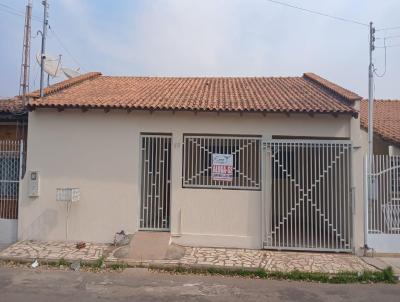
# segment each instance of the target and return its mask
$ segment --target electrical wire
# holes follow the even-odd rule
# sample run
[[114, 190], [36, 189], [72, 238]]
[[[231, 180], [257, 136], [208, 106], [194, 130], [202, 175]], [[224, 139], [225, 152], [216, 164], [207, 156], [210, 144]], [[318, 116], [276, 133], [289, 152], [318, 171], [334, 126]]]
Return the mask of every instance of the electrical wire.
[[386, 39], [384, 39], [384, 55], [385, 53], [384, 58], [384, 72], [382, 74], [378, 74], [376, 68], [373, 69], [374, 74], [378, 77], [382, 78], [386, 74], [387, 68], [387, 52]]
[[4, 8], [2, 6], [0, 9], [0, 12], [3, 12], [11, 14], [17, 16], [21, 17], [25, 17], [24, 15], [17, 12], [12, 11]]
[[52, 34], [60, 45], [68, 54], [72, 59], [80, 68], [84, 69], [77, 59], [75, 58], [58, 36], [50, 25], [49, 24], [49, 29]]
[[[24, 17], [25, 19], [25, 12], [14, 7], [4, 4], [0, 2], [0, 7], [1, 5], [0, 11], [6, 12], [16, 16]], [[31, 15], [32, 19], [35, 21], [42, 22], [42, 18], [39, 17], [34, 15]]]
[[395, 27], [379, 28], [375, 30], [378, 31], [386, 31], [395, 30], [399, 30], [400, 28], [400, 26], [395, 26]]
[[386, 39], [393, 39], [400, 38], [400, 35], [396, 35], [394, 36], [388, 36], [384, 38]]
[[309, 13], [318, 15], [341, 21], [355, 24], [364, 26], [369, 27], [369, 24], [355, 20], [332, 15], [317, 11], [318, 10], [313, 10], [294, 5], [284, 2], [273, 0], [264, 0], [266, 1], [284, 6], [303, 11]]
[[400, 44], [394, 44], [396, 45], [381, 46], [376, 46], [376, 48], [395, 48], [400, 47]]

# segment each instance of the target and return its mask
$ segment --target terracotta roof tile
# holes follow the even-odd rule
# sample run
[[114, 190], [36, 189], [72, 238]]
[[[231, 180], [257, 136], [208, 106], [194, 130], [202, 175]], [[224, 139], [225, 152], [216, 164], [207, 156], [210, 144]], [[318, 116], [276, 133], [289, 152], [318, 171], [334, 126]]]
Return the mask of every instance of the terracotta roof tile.
[[[57, 92], [77, 84], [82, 82], [102, 75], [98, 72], [90, 72], [64, 81], [54, 84], [48, 87], [44, 88], [44, 95], [49, 95]], [[28, 94], [28, 97], [34, 97], [36, 98], [40, 96], [39, 91], [40, 90], [37, 90], [33, 92]]]
[[102, 76], [98, 73], [91, 73], [82, 76], [73, 83], [69, 80], [55, 85], [45, 91], [46, 95], [42, 99], [35, 97], [29, 101], [29, 108], [48, 107], [111, 108], [155, 110], [230, 111], [296, 112], [325, 113], [350, 113], [356, 116], [357, 112], [346, 101], [355, 98], [355, 94], [318, 77], [321, 81], [311, 80], [310, 74], [299, 77], [130, 77]]
[[0, 99], [0, 113], [7, 113], [5, 114], [14, 113], [20, 113], [24, 111], [24, 106], [23, 106], [21, 98], [17, 97], [13, 97], [15, 98], [5, 99]]
[[[374, 133], [383, 139], [400, 146], [400, 100], [374, 100]], [[360, 109], [360, 119], [361, 125], [364, 129], [368, 129], [368, 101], [362, 99]]]
[[319, 76], [313, 73], [304, 73], [304, 77], [319, 84], [332, 92], [345, 99], [352, 102], [363, 99], [362, 98], [362, 97], [350, 91]]

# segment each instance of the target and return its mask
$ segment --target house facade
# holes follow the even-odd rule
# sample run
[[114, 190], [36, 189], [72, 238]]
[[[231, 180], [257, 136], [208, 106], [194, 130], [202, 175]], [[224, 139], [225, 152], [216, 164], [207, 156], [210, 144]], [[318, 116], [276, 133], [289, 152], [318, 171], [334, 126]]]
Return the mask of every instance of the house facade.
[[27, 118], [27, 113], [20, 98], [14, 98], [0, 100], [0, 245], [12, 243], [17, 240], [18, 214], [18, 207], [19, 179], [21, 168], [21, 159], [24, 149], [24, 144], [26, 140]]
[[[400, 100], [374, 100], [374, 154], [385, 155], [400, 155]], [[362, 100], [360, 107], [360, 120], [362, 131], [363, 141], [367, 143], [368, 141], [368, 100]]]
[[[365, 181], [370, 181], [370, 195], [367, 199], [368, 205], [368, 215], [364, 215], [368, 226], [366, 243], [369, 249], [372, 249], [377, 252], [390, 253], [400, 253], [400, 100], [374, 100], [374, 119], [373, 123], [374, 133], [373, 154], [370, 177], [366, 177]], [[368, 102], [364, 99], [361, 103], [360, 118], [362, 130], [363, 146], [366, 154], [368, 150]], [[366, 163], [365, 171], [367, 171], [367, 161]]]
[[[362, 169], [363, 161], [362, 138], [358, 114], [361, 97], [310, 72], [300, 77], [274, 78], [167, 78], [107, 77], [95, 72], [48, 87], [44, 99], [33, 93], [29, 102], [29, 115], [27, 173], [20, 186], [18, 239], [59, 240], [80, 240], [96, 242], [112, 242], [115, 233], [121, 230], [130, 233], [149, 230], [170, 232], [172, 243], [197, 246], [358, 252], [363, 245], [363, 180], [353, 175]], [[68, 203], [61, 197], [66, 192], [75, 192], [77, 201]]]

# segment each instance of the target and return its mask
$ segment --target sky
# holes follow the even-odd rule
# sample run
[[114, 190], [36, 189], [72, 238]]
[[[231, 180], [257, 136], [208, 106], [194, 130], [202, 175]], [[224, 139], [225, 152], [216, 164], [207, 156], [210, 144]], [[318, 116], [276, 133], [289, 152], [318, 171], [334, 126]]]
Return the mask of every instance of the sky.
[[[106, 75], [158, 76], [300, 76], [305, 72], [313, 72], [359, 94], [366, 98], [368, 94], [368, 27], [311, 14], [264, 0], [120, 0], [116, 1], [98, 0], [49, 0], [49, 22], [51, 29], [48, 35], [46, 52], [55, 57], [62, 55], [62, 65], [72, 68], [80, 68], [80, 72], [99, 71]], [[24, 18], [8, 12], [24, 11], [27, 0], [0, 0], [0, 98], [18, 94], [21, 63]], [[365, 23], [372, 21], [378, 29], [400, 26], [400, 0], [280, 0], [290, 4]], [[400, 99], [400, 47], [387, 48], [385, 76], [375, 79], [375, 98]], [[31, 91], [39, 87], [39, 68], [34, 55], [40, 51], [40, 36], [36, 35], [42, 24], [37, 21], [43, 14], [42, 0], [33, 0], [33, 14], [30, 81]], [[385, 53], [383, 48], [377, 48], [374, 54], [374, 62], [378, 75], [385, 72]], [[376, 31], [376, 46], [383, 46], [384, 37], [400, 35], [400, 29]], [[387, 45], [400, 45], [400, 37], [385, 40]], [[52, 84], [64, 78], [51, 79]]]

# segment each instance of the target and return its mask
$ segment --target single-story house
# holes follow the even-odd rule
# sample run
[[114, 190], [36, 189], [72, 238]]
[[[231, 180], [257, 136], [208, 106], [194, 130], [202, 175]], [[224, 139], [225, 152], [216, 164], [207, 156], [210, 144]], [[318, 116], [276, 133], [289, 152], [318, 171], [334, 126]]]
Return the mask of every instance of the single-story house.
[[[400, 100], [374, 100], [374, 120], [373, 124], [374, 128], [374, 154], [379, 154], [400, 155]], [[360, 109], [360, 121], [362, 129], [362, 134], [365, 138], [364, 141], [368, 143], [368, 101], [362, 99]]]
[[28, 115], [26, 109], [23, 105], [21, 98], [17, 97], [6, 99], [0, 99], [0, 140], [19, 140], [25, 138], [25, 134], [27, 119]]
[[[380, 252], [395, 253], [400, 253], [400, 101], [392, 100], [374, 100], [374, 119], [373, 123], [374, 135], [373, 152], [374, 156], [371, 165], [370, 181], [371, 193], [368, 199], [368, 216], [366, 216], [368, 225], [368, 236], [367, 243], [368, 247]], [[368, 103], [365, 99], [361, 101], [360, 119], [362, 130], [363, 149], [367, 152], [368, 146]], [[367, 161], [366, 163], [365, 171], [367, 171]]]
[[12, 243], [17, 240], [18, 197], [19, 181], [19, 176], [22, 169], [20, 158], [23, 156], [24, 144], [26, 138], [27, 118], [28, 114], [26, 109], [23, 105], [21, 98], [17, 97], [13, 98], [0, 100], [0, 245]]
[[172, 242], [182, 245], [224, 247], [359, 252], [363, 245], [363, 178], [353, 176], [363, 170], [362, 138], [358, 116], [361, 97], [310, 72], [296, 77], [134, 77], [104, 76], [99, 73], [89, 73], [48, 87], [42, 99], [37, 92], [31, 94], [28, 105], [29, 113], [27, 171], [20, 188], [18, 239], [59, 240], [82, 240], [96, 242], [112, 242], [116, 232], [123, 230], [128, 233], [147, 230], [170, 232]]

